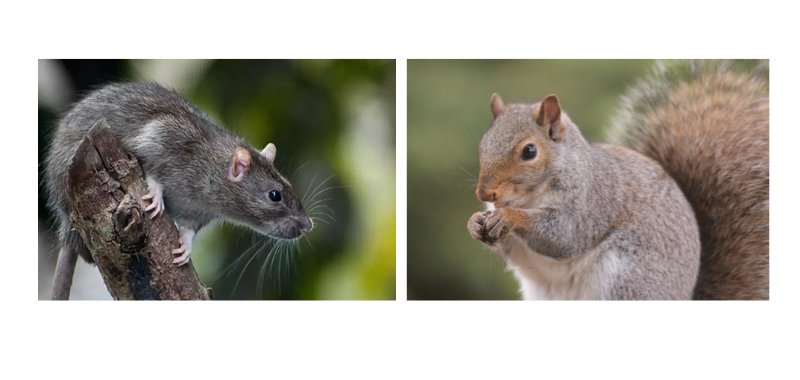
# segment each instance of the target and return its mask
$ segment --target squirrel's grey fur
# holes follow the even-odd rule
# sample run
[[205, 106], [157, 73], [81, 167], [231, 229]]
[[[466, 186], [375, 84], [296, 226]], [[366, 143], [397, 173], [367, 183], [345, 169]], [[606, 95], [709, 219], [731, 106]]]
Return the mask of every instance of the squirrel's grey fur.
[[[311, 229], [311, 223], [300, 201], [295, 195], [289, 182], [277, 172], [272, 162], [242, 139], [212, 122], [206, 114], [176, 92], [153, 83], [127, 83], [108, 85], [91, 93], [71, 109], [61, 120], [54, 135], [46, 162], [46, 181], [50, 205], [57, 215], [63, 254], [78, 254], [89, 262], [93, 260], [80, 236], [71, 226], [67, 198], [67, 173], [74, 153], [89, 129], [102, 119], [106, 120], [112, 132], [126, 150], [138, 159], [150, 184], [153, 179], [163, 187], [163, 198], [166, 210], [178, 226], [196, 231], [215, 219], [220, 218], [249, 226], [262, 233], [278, 237], [295, 237]], [[247, 176], [235, 183], [229, 179], [232, 157], [236, 149], [244, 149], [252, 159]], [[267, 195], [271, 190], [281, 191], [281, 202], [272, 202]]]
[[[562, 113], [558, 122], [564, 128], [560, 142], [549, 139], [548, 125], [537, 125], [534, 115], [539, 105], [511, 105], [495, 121], [480, 143], [480, 173], [478, 194], [505, 187], [513, 194], [497, 198], [492, 204], [493, 211], [473, 217], [476, 225], [485, 227], [489, 236], [498, 238], [490, 246], [503, 257], [521, 281], [523, 294], [528, 299], [687, 299], [691, 297], [699, 266], [700, 247], [697, 227], [692, 210], [678, 187], [655, 161], [626, 149], [609, 145], [588, 143], [566, 114]], [[515, 148], [520, 142], [532, 138], [539, 150], [539, 166], [515, 169]], [[509, 218], [512, 225], [503, 237], [503, 230], [496, 230]]]
[[[471, 233], [501, 255], [520, 280], [524, 298], [567, 299], [678, 299], [707, 298], [768, 298], [768, 283], [743, 284], [740, 278], [765, 279], [764, 267], [738, 268], [744, 262], [761, 263], [768, 255], [768, 217], [768, 144], [768, 107], [768, 94], [759, 69], [736, 76], [726, 69], [739, 66], [719, 63], [680, 62], [658, 67], [688, 73], [680, 81], [657, 75], [629, 92], [625, 113], [617, 120], [617, 135], [626, 136], [626, 144], [646, 155], [619, 146], [588, 143], [566, 114], [561, 113], [557, 98], [552, 95], [539, 104], [505, 106], [499, 96], [492, 98], [493, 125], [481, 141], [478, 197], [489, 204], [489, 211], [474, 214], [467, 226]], [[718, 251], [714, 259], [709, 259], [709, 240], [730, 250], [740, 241], [748, 244], [732, 257]], [[532, 160], [521, 160], [519, 153], [524, 144], [536, 144], [539, 156]], [[686, 134], [684, 130], [709, 131], [709, 137]], [[725, 123], [733, 116], [743, 116], [746, 121]], [[728, 271], [723, 275], [704, 275], [715, 270]], [[685, 126], [673, 127], [669, 121], [681, 121]], [[713, 142], [714, 133], [728, 138]], [[708, 188], [721, 185], [720, 180], [731, 181], [715, 190]], [[550, 120], [545, 116], [545, 109], [554, 115]], [[703, 266], [701, 271], [701, 236], [702, 240]], [[695, 198], [707, 203], [697, 206]], [[742, 105], [741, 111], [728, 110]], [[739, 275], [736, 271], [758, 275]]]
[[609, 141], [627, 146], [658, 161], [676, 181], [694, 208], [701, 234], [702, 256], [700, 273], [694, 295], [695, 299], [769, 299], [769, 60], [709, 60], [705, 61], [659, 61], [652, 74], [644, 78], [629, 90], [623, 99], [623, 107], [615, 119]]

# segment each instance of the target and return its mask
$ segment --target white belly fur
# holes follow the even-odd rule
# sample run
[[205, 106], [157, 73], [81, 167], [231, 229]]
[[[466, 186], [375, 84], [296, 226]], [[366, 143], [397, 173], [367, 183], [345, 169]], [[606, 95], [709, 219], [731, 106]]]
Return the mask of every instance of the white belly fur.
[[590, 251], [586, 252], [577, 259], [566, 261], [556, 260], [533, 251], [528, 248], [520, 238], [515, 236], [509, 239], [510, 249], [507, 258], [507, 265], [514, 273], [520, 282], [523, 298], [527, 300], [590, 300], [609, 299], [613, 285], [623, 267], [623, 263], [617, 252], [599, 247]]
[[[592, 300], [609, 299], [614, 283], [625, 266], [617, 251], [601, 245], [585, 253], [578, 258], [570, 261], [557, 260], [540, 254], [530, 249], [518, 235], [512, 234], [500, 250], [507, 252], [506, 259], [508, 268], [512, 270], [520, 282], [522, 297], [527, 300]], [[493, 205], [487, 204], [489, 209], [494, 209]]]

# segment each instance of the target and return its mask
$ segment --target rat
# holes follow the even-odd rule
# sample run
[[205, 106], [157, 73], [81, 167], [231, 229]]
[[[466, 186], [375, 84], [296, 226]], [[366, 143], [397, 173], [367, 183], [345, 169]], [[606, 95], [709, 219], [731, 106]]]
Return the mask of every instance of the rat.
[[193, 238], [199, 230], [214, 220], [221, 219], [247, 226], [262, 234], [283, 239], [294, 239], [310, 231], [314, 226], [289, 182], [273, 167], [277, 149], [271, 142], [260, 152], [243, 139], [216, 124], [200, 109], [175, 91], [154, 83], [114, 83], [95, 90], [75, 105], [59, 122], [46, 159], [46, 183], [50, 206], [57, 216], [61, 248], [57, 262], [52, 299], [67, 299], [78, 255], [89, 263], [93, 263], [92, 257], [80, 235], [71, 225], [67, 197], [68, 170], [75, 152], [90, 128], [102, 119], [106, 120], [112, 133], [126, 150], [137, 158], [142, 168], [149, 191], [143, 198], [146, 212], [154, 219], [168, 209], [180, 233], [179, 247], [172, 251], [175, 265], [184, 265], [190, 261]]

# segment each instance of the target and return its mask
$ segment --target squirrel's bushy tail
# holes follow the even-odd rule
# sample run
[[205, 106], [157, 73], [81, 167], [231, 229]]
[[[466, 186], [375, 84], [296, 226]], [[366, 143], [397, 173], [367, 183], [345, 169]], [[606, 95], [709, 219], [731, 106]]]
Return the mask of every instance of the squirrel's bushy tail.
[[769, 299], [769, 61], [671, 61], [658, 63], [654, 73], [643, 79], [630, 89], [623, 100], [623, 108], [616, 118], [610, 137], [612, 141], [629, 147], [658, 161], [677, 182], [693, 207], [700, 228], [702, 251], [700, 272], [694, 294], [695, 299]]

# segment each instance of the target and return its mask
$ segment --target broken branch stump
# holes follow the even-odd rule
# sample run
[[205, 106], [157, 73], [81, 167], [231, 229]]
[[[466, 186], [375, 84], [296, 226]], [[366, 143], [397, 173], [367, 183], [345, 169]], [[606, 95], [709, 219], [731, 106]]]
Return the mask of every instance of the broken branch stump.
[[68, 197], [72, 226], [79, 232], [99, 269], [108, 290], [116, 300], [207, 300], [212, 298], [211, 289], [203, 286], [196, 273], [191, 262], [180, 267], [173, 263], [172, 250], [178, 247], [179, 235], [171, 218], [165, 213], [151, 220], [144, 208], [142, 197], [148, 193], [141, 168], [136, 158], [126, 152], [112, 133], [106, 121], [102, 120], [92, 127], [79, 146], [70, 165], [68, 179]]

